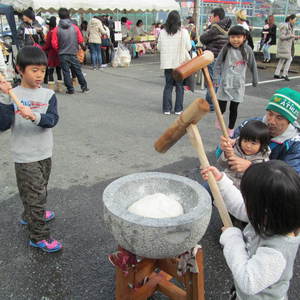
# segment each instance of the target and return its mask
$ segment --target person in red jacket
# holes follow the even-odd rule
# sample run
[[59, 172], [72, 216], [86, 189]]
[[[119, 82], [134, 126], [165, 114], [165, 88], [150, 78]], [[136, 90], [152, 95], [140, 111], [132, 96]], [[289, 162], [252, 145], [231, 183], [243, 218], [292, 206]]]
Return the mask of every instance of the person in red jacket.
[[58, 51], [59, 57], [64, 78], [64, 82], [67, 88], [66, 94], [74, 94], [74, 89], [72, 81], [70, 74], [70, 68], [75, 73], [83, 93], [89, 91], [86, 81], [81, 70], [81, 66], [76, 56], [79, 48], [79, 46], [84, 49], [85, 48], [83, 44], [84, 40], [81, 32], [77, 25], [73, 24], [70, 18], [68, 9], [64, 8], [60, 8], [58, 13], [60, 20], [58, 26], [53, 29], [51, 43], [53, 48]]
[[47, 25], [49, 26], [49, 32], [48, 32], [45, 45], [43, 46], [43, 50], [47, 53], [48, 59], [48, 71], [46, 75], [47, 77], [46, 82], [48, 82], [48, 88], [54, 90], [55, 90], [54, 71], [55, 70], [56, 70], [57, 78], [57, 91], [62, 93], [63, 89], [62, 85], [63, 83], [62, 78], [62, 74], [58, 52], [53, 48], [51, 43], [52, 39], [53, 31], [57, 24], [56, 23], [56, 18], [57, 17], [53, 16], [47, 21]]

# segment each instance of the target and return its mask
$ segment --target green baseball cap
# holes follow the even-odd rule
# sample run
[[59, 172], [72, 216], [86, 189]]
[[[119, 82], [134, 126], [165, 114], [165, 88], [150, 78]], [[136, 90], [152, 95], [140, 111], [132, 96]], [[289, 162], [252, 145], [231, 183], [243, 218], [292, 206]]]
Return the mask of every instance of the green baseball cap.
[[294, 123], [297, 119], [299, 115], [300, 109], [300, 92], [294, 90], [289, 88], [283, 88], [276, 91], [269, 101], [268, 106], [267, 104], [266, 110], [269, 110], [274, 111], [278, 113], [288, 120], [290, 123]]

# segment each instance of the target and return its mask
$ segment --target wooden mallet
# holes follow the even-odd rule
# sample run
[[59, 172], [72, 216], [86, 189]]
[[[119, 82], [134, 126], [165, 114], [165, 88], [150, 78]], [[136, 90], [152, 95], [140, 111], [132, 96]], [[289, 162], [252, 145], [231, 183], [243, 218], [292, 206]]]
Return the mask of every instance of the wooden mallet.
[[[197, 125], [196, 127], [197, 122], [201, 120], [204, 116], [210, 110], [208, 102], [203, 99], [197, 99], [192, 102], [155, 143], [154, 146], [156, 150], [161, 153], [164, 153], [171, 147], [187, 132], [190, 140], [192, 144], [197, 152], [200, 162], [202, 168], [208, 167], [209, 163], [206, 155], [201, 137]], [[224, 226], [231, 227], [232, 223], [215, 179], [212, 173], [209, 171], [208, 178], [208, 182], [213, 196], [215, 205], [217, 208]]]
[[190, 76], [194, 73], [202, 69], [207, 86], [213, 103], [217, 118], [221, 128], [223, 135], [227, 138], [229, 137], [227, 128], [225, 124], [223, 116], [221, 112], [215, 91], [207, 66], [209, 64], [214, 61], [214, 56], [212, 52], [207, 50], [203, 51], [198, 49], [198, 56], [181, 65], [173, 71], [173, 78], [177, 81], [182, 81]]
[[[11, 88], [8, 93], [11, 98], [18, 108], [19, 109], [23, 107], [24, 105], [20, 102], [18, 98], [15, 94]], [[0, 73], [0, 82], [5, 81], [6, 81], [4, 76]]]

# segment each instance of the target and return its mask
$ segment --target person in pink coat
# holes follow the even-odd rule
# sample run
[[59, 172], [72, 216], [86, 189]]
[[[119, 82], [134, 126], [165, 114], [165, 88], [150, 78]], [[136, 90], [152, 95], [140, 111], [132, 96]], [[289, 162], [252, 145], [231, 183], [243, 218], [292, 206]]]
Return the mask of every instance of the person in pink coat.
[[52, 43], [52, 37], [53, 31], [56, 26], [56, 17], [52, 16], [47, 22], [47, 24], [49, 27], [49, 32], [48, 32], [45, 44], [42, 49], [47, 53], [48, 61], [48, 70], [46, 76], [47, 77], [45, 81], [48, 83], [48, 88], [54, 90], [55, 88], [54, 74], [54, 70], [56, 70], [57, 80], [57, 91], [61, 92], [63, 91], [62, 70], [61, 72], [60, 62], [59, 58], [58, 53], [52, 46], [51, 41]]

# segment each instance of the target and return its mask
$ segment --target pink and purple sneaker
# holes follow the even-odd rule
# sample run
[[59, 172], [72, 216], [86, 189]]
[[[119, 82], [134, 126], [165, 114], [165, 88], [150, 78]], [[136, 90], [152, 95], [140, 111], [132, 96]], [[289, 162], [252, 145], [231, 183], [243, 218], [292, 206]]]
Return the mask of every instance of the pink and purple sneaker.
[[44, 251], [50, 253], [59, 251], [63, 248], [61, 243], [56, 240], [52, 239], [47, 239], [49, 240], [42, 240], [38, 242], [29, 241], [29, 245], [36, 248], [39, 248]]
[[[54, 219], [55, 217], [55, 213], [52, 211], [46, 210], [44, 216], [46, 222], [48, 222]], [[20, 221], [21, 226], [22, 225], [26, 225], [29, 223], [26, 220], [22, 219]]]

